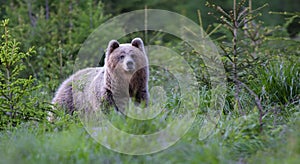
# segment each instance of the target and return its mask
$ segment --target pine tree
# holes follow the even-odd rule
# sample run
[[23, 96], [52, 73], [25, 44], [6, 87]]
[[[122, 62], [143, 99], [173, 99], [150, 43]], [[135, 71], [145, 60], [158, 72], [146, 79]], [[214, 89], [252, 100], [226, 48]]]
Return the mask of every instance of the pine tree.
[[20, 43], [11, 37], [10, 32], [8, 26], [9, 20], [7, 19], [1, 22], [1, 29], [3, 32], [1, 39], [0, 52], [0, 117], [0, 129], [15, 126], [19, 124], [24, 121], [35, 120], [39, 120], [43, 116], [43, 112], [41, 110], [35, 109], [35, 104], [37, 100], [37, 96], [33, 96], [32, 93], [40, 86], [35, 85], [36, 81], [32, 76], [26, 77], [22, 77], [22, 71], [26, 68], [23, 62], [27, 58], [34, 54], [35, 52], [33, 48], [31, 48], [26, 52], [20, 52]]

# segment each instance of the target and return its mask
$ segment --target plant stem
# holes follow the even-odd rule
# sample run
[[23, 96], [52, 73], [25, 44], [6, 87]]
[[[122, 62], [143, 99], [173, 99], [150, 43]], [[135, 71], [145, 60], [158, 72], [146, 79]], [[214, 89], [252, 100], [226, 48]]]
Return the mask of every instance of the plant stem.
[[[252, 11], [252, 0], [249, 0], [249, 13], [253, 12]], [[250, 20], [252, 18], [251, 15], [253, 14], [250, 14]]]
[[49, 4], [48, 0], [45, 0], [46, 16], [45, 17], [47, 21], [50, 17]]
[[235, 85], [235, 92], [234, 96], [237, 104], [238, 104], [238, 109], [240, 112], [240, 114], [244, 115], [240, 102], [239, 95], [240, 91], [240, 87], [238, 81], [238, 71], [237, 67], [238, 60], [237, 62], [238, 56], [237, 48], [238, 36], [238, 27], [237, 14], [237, 10], [236, 5], [237, 7], [236, 0], [234, 0], [233, 9], [233, 17], [232, 21], [233, 25], [233, 41], [232, 39], [233, 45], [233, 78]]
[[63, 62], [62, 51], [61, 42], [59, 42], [59, 49], [58, 53], [59, 57], [59, 61], [60, 65], [59, 64], [60, 70], [60, 78], [63, 78], [64, 77], [62, 71], [63, 73], [62, 69], [63, 71]]
[[31, 3], [29, 0], [27, 4], [28, 8], [28, 13], [31, 23], [32, 27], [35, 27], [36, 25], [36, 19], [33, 15]]
[[[13, 98], [13, 93], [11, 89], [11, 72], [10, 67], [11, 63], [9, 58], [7, 57], [4, 58], [6, 59], [2, 62], [5, 62], [6, 78], [7, 78], [6, 82], [8, 94], [8, 96], [7, 98], [10, 103], [9, 106], [11, 120], [13, 119], [15, 114], [14, 113], [14, 107], [12, 102]], [[8, 54], [9, 45], [8, 40], [9, 40], [9, 36], [8, 31], [9, 33], [7, 26], [7, 24], [4, 24], [4, 28], [5, 42], [4, 46], [6, 47], [6, 52], [4, 53]]]
[[259, 120], [260, 128], [260, 132], [264, 131], [263, 130], [262, 125], [263, 127], [262, 119], [264, 114], [263, 112], [263, 108], [261, 104], [261, 101], [258, 95], [251, 89], [245, 84], [240, 81], [237, 81], [237, 83], [238, 83], [244, 87], [255, 99], [255, 102], [257, 107], [259, 111]]
[[11, 90], [11, 86], [10, 88], [11, 82], [11, 72], [9, 68], [9, 66], [6, 67], [7, 84], [7, 89], [9, 93], [8, 96], [8, 98], [10, 103], [9, 106], [11, 113], [11, 118], [15, 117], [14, 116], [14, 107], [12, 102], [11, 102], [13, 99], [13, 92]]
[[147, 5], [145, 6], [145, 10], [144, 21], [145, 19], [144, 23], [145, 37], [145, 41], [148, 42], [149, 45], [150, 41], [148, 39], [148, 13], [147, 9], [148, 9]]

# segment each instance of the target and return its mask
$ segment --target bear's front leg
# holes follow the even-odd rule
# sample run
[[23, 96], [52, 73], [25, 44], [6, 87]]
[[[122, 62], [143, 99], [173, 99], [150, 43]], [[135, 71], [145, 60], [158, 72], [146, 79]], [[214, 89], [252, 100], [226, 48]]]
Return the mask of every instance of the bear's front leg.
[[114, 101], [112, 92], [109, 90], [105, 90], [103, 94], [102, 92], [102, 96], [100, 102], [101, 106], [100, 107], [103, 112], [104, 110], [104, 113], [108, 113], [110, 112], [110, 108], [114, 107], [113, 108], [117, 111], [119, 111], [119, 110]]
[[142, 107], [147, 107], [149, 103], [149, 94], [147, 90], [142, 90], [138, 91], [135, 95], [134, 100], [136, 105], [140, 105]]

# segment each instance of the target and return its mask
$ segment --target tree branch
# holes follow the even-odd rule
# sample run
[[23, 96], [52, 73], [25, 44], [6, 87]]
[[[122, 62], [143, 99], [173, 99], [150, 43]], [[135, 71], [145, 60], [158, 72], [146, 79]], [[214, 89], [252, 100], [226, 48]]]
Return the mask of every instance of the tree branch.
[[49, 4], [48, 0], [45, 0], [45, 6], [46, 12], [46, 16], [45, 17], [47, 21], [50, 17]]
[[242, 86], [253, 96], [254, 96], [256, 105], [258, 108], [260, 117], [259, 115], [260, 132], [261, 130], [261, 133], [263, 129], [262, 127], [263, 125], [262, 118], [264, 114], [263, 112], [263, 108], [261, 104], [261, 100], [257, 94], [245, 84], [242, 82], [238, 80], [235, 81], [240, 84]]

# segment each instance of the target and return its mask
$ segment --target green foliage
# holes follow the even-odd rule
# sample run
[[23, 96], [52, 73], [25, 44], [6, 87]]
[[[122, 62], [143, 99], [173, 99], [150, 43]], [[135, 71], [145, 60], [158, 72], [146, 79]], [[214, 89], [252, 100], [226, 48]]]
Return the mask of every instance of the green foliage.
[[260, 74], [258, 74], [258, 84], [256, 84], [256, 86], [260, 86], [262, 87], [261, 91], [265, 96], [265, 98], [269, 98], [269, 102], [276, 103], [278, 103], [282, 105], [290, 103], [295, 103], [299, 101], [300, 91], [300, 66], [299, 62], [294, 62], [286, 61], [282, 60], [284, 61], [274, 61], [267, 65], [264, 69], [260, 69]]
[[[261, 65], [256, 66], [254, 72], [256, 76], [253, 80], [249, 81], [249, 84], [254, 91], [260, 96], [264, 103], [267, 108], [271, 107], [272, 108], [280, 106], [280, 114], [286, 115], [287, 114], [289, 115], [295, 111], [290, 110], [285, 108], [288, 106], [292, 106], [299, 103], [299, 94], [300, 96], [299, 87], [299, 78], [300, 64], [299, 66], [300, 58], [300, 52], [299, 41], [293, 39], [288, 38], [289, 35], [285, 29], [281, 26], [276, 26], [278, 27], [269, 28], [269, 31], [272, 31], [272, 35], [265, 37], [264, 41], [261, 45], [259, 50], [260, 54], [264, 55], [263, 61]], [[297, 17], [297, 13], [290, 13], [291, 17]]]
[[[102, 4], [103, 3], [92, 0], [84, 1], [78, 1], [74, 0], [68, 1], [48, 1], [35, 3], [35, 0], [31, 0], [27, 1], [20, 1], [12, 2], [5, 7], [7, 16], [12, 22], [10, 25], [14, 27], [11, 34], [20, 41], [21, 41], [23, 46], [22, 49], [27, 49], [32, 46], [36, 46], [37, 55], [29, 57], [27, 61], [27, 64], [30, 69], [27, 70], [26, 74], [32, 74], [46, 84], [50, 90], [50, 94], [53, 94], [60, 82], [70, 75], [73, 70], [74, 61], [76, 57], [81, 45], [91, 32], [103, 22], [108, 17], [103, 15]], [[104, 53], [99, 50], [99, 54]], [[101, 48], [104, 49], [105, 45]]]
[[[80, 163], [138, 163], [185, 163], [196, 163], [200, 162], [207, 163], [232, 163], [231, 157], [226, 147], [220, 146], [218, 138], [211, 139], [206, 143], [199, 142], [197, 139], [198, 129], [195, 129], [189, 132], [179, 141], [168, 149], [154, 154], [138, 156], [133, 156], [115, 152], [108, 149], [92, 139], [90, 135], [81, 127], [78, 127], [79, 124], [69, 123], [69, 127], [61, 131], [44, 132], [39, 130], [44, 128], [41, 126], [35, 126], [35, 128], [29, 128], [25, 126], [19, 129], [14, 130], [9, 133], [0, 132], [0, 147], [6, 149], [0, 149], [0, 163]], [[128, 126], [135, 125], [129, 122], [128, 121]]]
[[247, 80], [251, 79], [251, 74], [253, 77], [253, 68], [258, 65], [263, 61], [264, 57], [263, 55], [259, 53], [261, 45], [268, 31], [262, 27], [264, 23], [260, 22], [256, 23], [255, 19], [262, 14], [257, 12], [266, 6], [263, 6], [255, 10], [254, 10], [249, 6], [245, 6], [246, 0], [241, 0], [240, 3], [236, 2], [231, 10], [227, 12], [220, 6], [213, 4], [207, 3], [207, 6], [212, 8], [216, 11], [209, 13], [218, 20], [222, 24], [222, 28], [218, 29], [217, 32], [221, 33], [226, 36], [222, 42], [217, 42], [222, 50], [221, 53], [226, 70], [228, 74], [228, 79], [231, 81], [238, 80], [242, 80], [245, 76]]
[[[154, 154], [139, 156], [132, 156], [115, 152], [108, 149], [92, 139], [80, 124], [72, 122], [67, 123], [69, 126], [57, 131], [43, 131], [44, 127], [40, 124], [39, 126], [28, 126], [24, 125], [18, 129], [10, 131], [10, 133], [0, 132], [0, 147], [5, 149], [0, 149], [0, 163], [101, 163], [109, 162], [112, 163], [197, 163], [225, 163], [248, 162], [274, 163], [275, 160], [281, 163], [286, 163], [291, 162], [295, 163], [299, 162], [299, 130], [298, 132], [299, 124], [299, 115], [293, 115], [294, 120], [288, 125], [283, 126], [281, 130], [273, 131], [263, 134], [259, 134], [259, 125], [256, 120], [257, 112], [246, 117], [222, 117], [219, 124], [214, 134], [204, 141], [198, 141], [199, 126], [201, 128], [201, 120], [197, 119], [187, 134], [179, 141], [176, 144], [165, 150]], [[131, 122], [127, 122], [129, 127], [135, 125]], [[122, 121], [113, 120], [117, 123], [122, 124]]]
[[4, 20], [1, 24], [1, 31], [3, 32], [1, 40], [0, 55], [0, 71], [0, 117], [1, 115], [0, 124], [0, 129], [15, 126], [25, 121], [33, 120], [40, 121], [43, 116], [43, 110], [36, 108], [37, 102], [37, 96], [32, 95], [33, 91], [37, 90], [40, 86], [35, 84], [37, 80], [31, 77], [33, 76], [25, 77], [21, 76], [25, 68], [23, 61], [35, 53], [34, 49], [30, 48], [27, 52], [21, 52], [19, 46], [21, 44], [11, 37], [8, 27], [9, 20]]
[[[162, 9], [172, 11], [186, 16], [196, 22], [198, 22], [197, 9], [201, 11], [203, 15], [203, 27], [207, 28], [206, 27], [216, 22], [207, 14], [211, 10], [205, 6], [206, 1], [198, 0], [183, 1], [173, 0], [132, 0], [128, 1], [116, 0], [104, 0], [102, 1], [105, 5], [104, 8], [106, 12], [110, 14], [117, 15], [121, 13], [127, 12], [139, 9], [143, 9], [146, 7], [150, 9]], [[285, 21], [285, 16], [281, 15], [270, 15], [268, 11], [278, 11], [282, 12], [287, 11], [292, 12], [297, 11], [300, 7], [300, 3], [296, 0], [286, 0], [284, 5], [281, 0], [271, 0], [273, 1], [265, 0], [258, 1], [253, 1], [253, 8], [257, 8], [269, 2], [269, 5], [261, 11], [263, 14], [260, 20], [262, 20], [268, 25], [274, 25], [283, 24]], [[233, 1], [231, 0], [209, 0], [209, 1], [220, 5], [226, 11], [232, 10], [232, 5]]]
[[298, 115], [294, 115], [295, 120], [291, 122], [291, 128], [284, 129], [285, 135], [277, 136], [276, 141], [275, 139], [276, 144], [275, 144], [270, 147], [256, 153], [247, 160], [250, 163], [263, 163], [272, 164], [277, 163], [275, 164], [286, 163], [299, 163], [300, 155], [300, 134], [299, 127], [300, 129], [299, 112]]
[[[297, 36], [294, 22], [299, 18], [299, 12], [280, 14], [280, 17], [289, 17], [284, 26], [267, 27], [267, 25], [283, 22], [273, 13], [269, 16], [268, 11], [281, 11], [284, 6], [299, 9], [298, 0], [290, 0], [282, 7], [282, 1], [273, 1], [267, 6], [258, 12], [251, 8], [259, 8], [267, 1], [244, 1], [225, 1], [217, 0], [213, 2], [219, 4], [212, 7], [219, 24], [205, 14], [209, 9], [204, 6], [205, 1], [176, 1], [172, 0], [136, 1], [104, 0], [104, 4], [96, 0], [72, 0], [66, 1], [52, 0], [12, 0], [1, 3], [1, 17], [10, 19], [10, 24], [7, 20], [2, 22], [0, 64], [0, 163], [200, 163], [299, 163], [299, 118], [300, 80], [299, 75], [300, 67], [299, 54], [300, 50], [298, 38], [289, 39], [291, 23], [293, 28], [292, 34]], [[215, 38], [214, 42], [219, 45], [229, 82], [224, 111], [220, 115], [220, 119], [215, 125], [212, 135], [204, 139], [199, 139], [203, 122], [202, 118], [210, 109], [210, 100], [213, 95], [206, 67], [199, 54], [183, 43], [178, 43], [178, 38], [155, 32], [146, 33], [141, 32], [130, 34], [128, 38], [133, 36], [144, 37], [145, 43], [174, 47], [180, 53], [192, 68], [201, 87], [199, 109], [196, 121], [185, 136], [173, 146], [166, 150], [155, 154], [140, 156], [131, 156], [114, 152], [102, 146], [91, 138], [86, 132], [76, 114], [72, 116], [68, 115], [62, 110], [55, 110], [56, 120], [52, 123], [45, 121], [47, 111], [52, 110], [50, 105], [45, 103], [50, 101], [55, 90], [62, 80], [72, 73], [75, 58], [80, 47], [89, 34], [110, 16], [103, 14], [105, 9], [107, 14], [118, 14], [136, 9], [146, 8], [154, 8], [168, 9], [186, 15], [195, 20], [200, 19], [200, 26], [206, 26], [210, 23], [215, 23], [207, 28], [208, 36]], [[175, 110], [162, 112], [158, 118], [142, 122], [111, 113], [107, 118], [118, 128], [129, 133], [138, 134], [150, 134], [163, 129], [179, 115], [173, 107], [179, 105], [180, 89], [176, 80], [167, 70], [152, 66], [150, 72], [152, 76], [149, 82], [150, 86], [160, 86], [163, 82], [167, 98], [166, 107]], [[244, 2], [236, 5], [236, 17], [234, 16], [233, 2]], [[101, 56], [106, 45], [99, 48], [99, 61]], [[203, 16], [199, 18], [200, 14], [195, 11], [200, 8]], [[239, 104], [243, 111], [237, 111]], [[186, 104], [192, 108], [195, 104]]]

